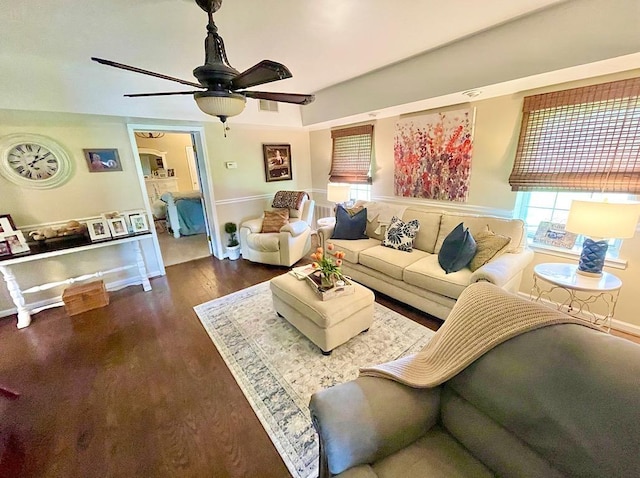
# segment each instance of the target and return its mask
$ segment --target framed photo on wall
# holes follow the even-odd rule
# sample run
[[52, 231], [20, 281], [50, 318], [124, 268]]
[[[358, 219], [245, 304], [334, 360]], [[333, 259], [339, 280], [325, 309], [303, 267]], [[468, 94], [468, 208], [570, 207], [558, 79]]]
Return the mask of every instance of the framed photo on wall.
[[117, 149], [83, 149], [84, 154], [89, 168], [89, 172], [99, 172], [122, 171], [122, 166]]
[[292, 180], [292, 169], [291, 146], [288, 144], [263, 144], [263, 157], [264, 161], [266, 182], [288, 180]]

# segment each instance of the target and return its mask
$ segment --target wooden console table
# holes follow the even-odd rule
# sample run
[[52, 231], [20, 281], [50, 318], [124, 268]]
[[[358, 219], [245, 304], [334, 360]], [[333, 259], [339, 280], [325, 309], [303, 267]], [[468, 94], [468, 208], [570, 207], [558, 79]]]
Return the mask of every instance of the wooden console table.
[[[133, 268], [137, 268], [139, 274], [137, 284], [142, 285], [144, 291], [152, 290], [150, 284], [140, 245], [141, 240], [152, 237], [150, 233], [142, 233], [91, 243], [88, 238], [82, 242], [71, 245], [62, 245], [52, 248], [44, 247], [40, 249], [34, 248], [28, 253], [3, 259], [0, 259], [0, 269], [8, 288], [9, 293], [18, 311], [17, 328], [23, 328], [29, 326], [31, 322], [31, 315], [46, 309], [63, 305], [61, 300], [54, 303], [39, 307], [31, 307], [25, 302], [24, 294], [39, 292], [63, 285], [67, 285], [95, 278]], [[39, 285], [22, 290], [16, 279], [12, 266], [90, 250], [119, 245], [129, 243], [133, 246], [136, 259], [135, 264], [126, 265], [62, 280]]]

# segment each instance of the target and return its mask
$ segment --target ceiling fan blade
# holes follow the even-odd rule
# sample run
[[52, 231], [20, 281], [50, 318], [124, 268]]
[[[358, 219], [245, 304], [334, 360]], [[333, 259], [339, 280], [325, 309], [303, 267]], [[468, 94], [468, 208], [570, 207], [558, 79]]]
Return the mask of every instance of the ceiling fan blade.
[[314, 101], [315, 97], [314, 95], [291, 93], [279, 93], [255, 91], [241, 91], [243, 92], [238, 92], [249, 98], [269, 100], [279, 102], [291, 103], [301, 105], [306, 105]]
[[176, 82], [186, 85], [201, 88], [207, 88], [197, 83], [172, 77], [162, 74], [119, 63], [109, 60], [93, 57], [90, 59], [99, 63], [117, 68], [158, 78]]
[[125, 94], [124, 97], [143, 97], [160, 96], [183, 95], [190, 95], [201, 92], [200, 90], [196, 91], [192, 91], [170, 92], [147, 93], [129, 94]]
[[232, 89], [248, 88], [254, 86], [293, 77], [291, 73], [285, 65], [269, 60], [264, 60], [242, 72], [232, 80]]

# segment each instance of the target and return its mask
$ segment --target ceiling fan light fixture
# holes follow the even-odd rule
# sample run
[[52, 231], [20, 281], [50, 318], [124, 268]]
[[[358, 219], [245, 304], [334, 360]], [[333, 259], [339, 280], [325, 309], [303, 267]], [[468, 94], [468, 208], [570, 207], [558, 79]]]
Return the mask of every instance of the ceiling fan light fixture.
[[224, 124], [227, 117], [235, 116], [241, 113], [245, 109], [246, 100], [244, 96], [240, 94], [216, 91], [195, 92], [194, 97], [200, 110], [206, 114], [219, 117]]

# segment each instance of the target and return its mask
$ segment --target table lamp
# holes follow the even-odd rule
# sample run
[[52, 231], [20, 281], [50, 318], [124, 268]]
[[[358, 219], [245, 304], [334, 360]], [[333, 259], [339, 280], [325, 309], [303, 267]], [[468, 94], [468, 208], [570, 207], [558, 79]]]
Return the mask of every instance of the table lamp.
[[328, 183], [327, 188], [327, 201], [336, 203], [336, 205], [345, 203], [350, 201], [350, 184]]
[[602, 275], [602, 271], [608, 246], [607, 239], [615, 238], [619, 239], [630, 238], [635, 235], [636, 227], [640, 213], [640, 203], [614, 203], [598, 201], [572, 200], [565, 230], [585, 236], [583, 247], [579, 260], [578, 273], [589, 276], [598, 277]]

